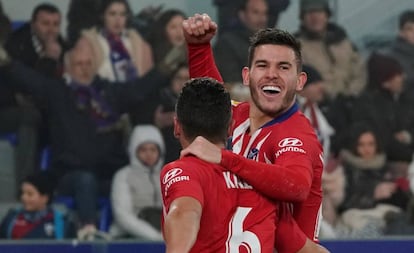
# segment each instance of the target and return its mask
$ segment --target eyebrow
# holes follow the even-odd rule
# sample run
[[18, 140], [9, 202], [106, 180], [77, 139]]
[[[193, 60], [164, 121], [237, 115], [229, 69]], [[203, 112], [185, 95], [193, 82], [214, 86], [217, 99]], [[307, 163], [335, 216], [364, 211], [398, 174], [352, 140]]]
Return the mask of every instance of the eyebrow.
[[[288, 61], [281, 61], [276, 63], [278, 64], [276, 65], [287, 65], [292, 66], [293, 64]], [[266, 64], [270, 62], [266, 60], [256, 60], [254, 63], [254, 64], [265, 63], [266, 63]]]

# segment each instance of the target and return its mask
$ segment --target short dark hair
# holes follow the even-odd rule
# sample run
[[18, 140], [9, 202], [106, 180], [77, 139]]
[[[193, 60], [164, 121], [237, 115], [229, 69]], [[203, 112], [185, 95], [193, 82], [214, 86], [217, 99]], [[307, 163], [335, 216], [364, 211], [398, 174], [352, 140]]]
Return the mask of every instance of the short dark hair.
[[221, 83], [211, 78], [196, 78], [187, 81], [181, 92], [177, 101], [176, 107], [177, 119], [181, 125], [185, 136], [191, 142], [196, 136], [202, 136], [214, 143], [225, 143], [228, 135], [228, 131], [231, 118], [231, 101], [230, 96]]
[[47, 3], [43, 3], [36, 6], [32, 13], [31, 21], [35, 21], [39, 13], [40, 12], [44, 11], [45, 12], [52, 13], [50, 14], [55, 13], [60, 14], [60, 12], [58, 8], [54, 5]]
[[250, 45], [248, 51], [248, 66], [251, 67], [252, 62], [254, 55], [256, 47], [268, 44], [286, 46], [292, 49], [295, 53], [298, 70], [300, 72], [302, 68], [302, 62], [301, 47], [300, 43], [293, 35], [286, 31], [281, 30], [276, 28], [266, 28], [260, 30], [253, 35], [250, 39]]
[[32, 185], [40, 194], [48, 197], [48, 204], [50, 204], [53, 199], [54, 193], [54, 192], [56, 185], [55, 183], [56, 179], [53, 174], [47, 171], [39, 171], [41, 172], [36, 172], [27, 176], [23, 179], [22, 184], [24, 183], [28, 183]]
[[409, 22], [414, 23], [414, 10], [408, 10], [402, 13], [401, 14], [399, 20], [399, 25], [400, 31], [404, 26], [405, 24]]

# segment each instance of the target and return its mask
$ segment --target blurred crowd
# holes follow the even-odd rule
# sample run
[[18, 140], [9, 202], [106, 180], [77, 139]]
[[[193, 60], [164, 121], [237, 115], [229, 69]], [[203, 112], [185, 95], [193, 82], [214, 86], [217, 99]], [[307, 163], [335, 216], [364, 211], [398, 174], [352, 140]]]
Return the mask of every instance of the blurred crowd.
[[[160, 229], [161, 205], [159, 174], [163, 165], [179, 157], [180, 146], [174, 135], [174, 109], [176, 100], [185, 81], [189, 79], [186, 48], [181, 26], [183, 20], [193, 13], [185, 13], [181, 10], [150, 6], [137, 13], [132, 12], [127, 0], [70, 0], [67, 17], [63, 17], [60, 10], [51, 2], [36, 5], [28, 22], [15, 28], [0, 4], [0, 43], [10, 57], [11, 63], [4, 65], [0, 61], [0, 139], [13, 141], [15, 152], [15, 178], [20, 204], [3, 217], [0, 227], [0, 238], [22, 239], [35, 238], [78, 238], [86, 241], [101, 238], [137, 238], [147, 240], [162, 240]], [[324, 148], [325, 165], [322, 184], [324, 193], [321, 238], [370, 238], [386, 235], [414, 235], [414, 167], [413, 163], [414, 141], [414, 9], [401, 13], [393, 42], [363, 57], [343, 27], [330, 19], [332, 12], [329, 0], [300, 0], [300, 26], [294, 34], [301, 42], [304, 68], [309, 80], [297, 97], [298, 103], [312, 124]], [[216, 62], [234, 100], [245, 100], [249, 98], [248, 90], [242, 84], [241, 69], [246, 65], [249, 37], [259, 29], [278, 26], [278, 17], [290, 4], [290, 0], [248, 0], [226, 1], [214, 0], [218, 15], [219, 35], [213, 46]], [[63, 212], [54, 206], [61, 199], [71, 211]], [[67, 18], [66, 37], [60, 34], [62, 21]], [[110, 214], [103, 215], [104, 205], [109, 205]], [[99, 225], [104, 217], [109, 224], [104, 228]]]

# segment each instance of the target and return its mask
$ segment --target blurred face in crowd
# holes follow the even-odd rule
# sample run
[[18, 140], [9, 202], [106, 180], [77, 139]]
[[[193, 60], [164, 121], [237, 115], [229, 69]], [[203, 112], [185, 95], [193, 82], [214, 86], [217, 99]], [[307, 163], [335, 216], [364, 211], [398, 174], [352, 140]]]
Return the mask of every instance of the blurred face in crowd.
[[61, 17], [60, 13], [53, 13], [45, 11], [39, 11], [36, 16], [34, 20], [32, 20], [31, 24], [31, 28], [33, 32], [40, 40], [40, 41], [45, 42], [51, 40], [55, 40], [58, 38], [60, 30], [61, 18]]
[[268, 8], [267, 3], [263, 0], [250, 0], [246, 5], [246, 9], [239, 12], [239, 17], [241, 21], [245, 24], [248, 29], [254, 32], [260, 29], [262, 29], [267, 27], [268, 15]]
[[265, 44], [256, 46], [250, 68], [245, 67], [242, 72], [244, 84], [249, 86], [250, 90], [251, 98], [254, 104], [251, 108], [251, 115], [254, 113], [261, 117], [274, 118], [287, 110], [294, 103], [296, 92], [301, 91], [306, 80], [306, 73], [298, 71], [297, 59], [294, 50], [287, 46], [281, 45]]
[[73, 49], [68, 53], [65, 64], [66, 64], [66, 72], [76, 81], [80, 84], [85, 85], [90, 85], [95, 75], [96, 71], [95, 65], [94, 65], [92, 52], [86, 48], [82, 48], [78, 47]]
[[315, 10], [307, 11], [303, 16], [302, 24], [304, 25], [306, 29], [312, 32], [317, 33], [322, 33], [326, 31], [326, 28], [328, 23], [329, 17], [325, 10], [321, 9], [319, 10]]
[[46, 208], [48, 201], [48, 197], [49, 196], [40, 194], [38, 190], [31, 184], [27, 182], [24, 182], [21, 187], [21, 200], [25, 210], [28, 211], [38, 211], [43, 210]]
[[374, 158], [377, 152], [377, 145], [375, 137], [373, 133], [371, 132], [366, 132], [361, 134], [358, 140], [357, 147], [357, 152], [360, 157], [364, 159], [370, 159]]
[[182, 29], [182, 23], [184, 19], [181, 15], [177, 15], [173, 17], [172, 17], [170, 21], [167, 23], [166, 28], [166, 32], [168, 40], [173, 44], [171, 45], [178, 46], [183, 45], [184, 41], [184, 35]]
[[139, 146], [136, 150], [136, 155], [138, 159], [139, 160], [145, 165], [150, 167], [154, 166], [157, 163], [160, 156], [160, 152], [157, 144], [151, 142], [147, 142], [140, 145]]
[[303, 90], [300, 92], [301, 96], [306, 97], [310, 102], [317, 103], [322, 101], [324, 97], [324, 88], [323, 83], [322, 81], [318, 81], [311, 84], [306, 84]]
[[127, 16], [127, 7], [122, 3], [118, 2], [114, 2], [105, 10], [103, 20], [104, 18], [104, 26], [107, 31], [112, 34], [117, 35], [121, 34], [123, 30], [124, 30], [126, 26]]
[[176, 72], [172, 79], [171, 87], [175, 94], [179, 95], [181, 91], [186, 81], [187, 81], [190, 79], [189, 75], [189, 71], [188, 67], [185, 67], [183, 66]]
[[414, 45], [414, 22], [406, 22], [402, 28], [399, 33], [401, 37], [405, 39], [408, 42], [413, 45]]
[[400, 73], [395, 75], [391, 78], [388, 80], [384, 82], [383, 86], [388, 90], [395, 94], [401, 93], [403, 89], [404, 83], [404, 74]]

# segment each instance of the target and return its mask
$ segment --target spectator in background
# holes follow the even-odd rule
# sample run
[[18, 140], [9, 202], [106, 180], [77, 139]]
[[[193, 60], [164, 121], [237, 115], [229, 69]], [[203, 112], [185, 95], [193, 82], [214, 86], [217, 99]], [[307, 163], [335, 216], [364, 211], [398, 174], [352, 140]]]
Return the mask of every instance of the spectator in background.
[[249, 39], [257, 30], [267, 27], [268, 15], [268, 6], [266, 0], [244, 0], [238, 11], [238, 24], [232, 29], [222, 33], [214, 46], [214, 54], [217, 65], [224, 79], [229, 85], [242, 84], [242, 79], [241, 71], [247, 64], [247, 56], [246, 52], [248, 51], [249, 43]]
[[301, 106], [301, 109], [304, 114], [310, 121], [322, 145], [325, 157], [325, 163], [330, 153], [330, 142], [331, 137], [335, 132], [331, 125], [323, 114], [318, 105], [324, 100], [325, 93], [324, 88], [324, 82], [322, 77], [316, 69], [308, 65], [303, 65], [303, 70], [307, 75], [307, 80], [303, 89], [304, 90], [299, 91], [299, 95], [298, 99]]
[[401, 13], [399, 20], [399, 33], [395, 40], [387, 51], [387, 53], [396, 58], [399, 62], [403, 68], [406, 76], [406, 85], [409, 91], [414, 90], [414, 10], [408, 10]]
[[170, 162], [177, 159], [180, 156], [181, 146], [178, 140], [174, 134], [174, 127], [175, 105], [183, 87], [185, 82], [189, 80], [189, 70], [187, 64], [183, 64], [178, 67], [176, 72], [172, 75], [172, 79], [170, 81], [170, 85], [166, 87], [161, 90], [159, 95], [160, 103], [156, 109], [154, 119], [154, 123], [161, 131], [166, 146], [165, 163]]
[[[66, 49], [66, 44], [60, 33], [61, 19], [61, 14], [58, 8], [54, 5], [50, 3], [43, 3], [36, 6], [32, 13], [31, 20], [15, 31], [10, 35], [5, 45], [6, 50], [11, 57], [18, 60], [27, 66], [48, 77], [60, 79], [63, 73], [63, 56]], [[38, 142], [30, 145], [37, 145], [39, 149], [48, 144], [48, 140], [49, 130], [45, 123], [49, 120], [47, 102], [35, 94], [27, 94], [26, 90], [21, 90], [15, 95], [18, 105], [24, 107], [31, 121], [32, 119], [41, 116], [37, 123], [37, 140], [31, 140]], [[23, 172], [19, 172], [18, 180], [34, 171]], [[30, 161], [34, 159], [29, 157]]]
[[302, 52], [304, 63], [312, 66], [321, 74], [325, 83], [325, 89], [329, 98], [334, 99], [338, 96], [349, 97], [359, 95], [365, 86], [366, 80], [366, 72], [364, 63], [361, 57], [355, 49], [343, 28], [336, 24], [329, 22], [331, 11], [329, 5], [329, 0], [300, 0], [300, 18], [301, 22], [299, 31], [295, 35], [300, 40], [302, 47]]
[[134, 128], [130, 139], [128, 151], [129, 151], [130, 163], [118, 171], [115, 175], [112, 184], [111, 198], [114, 216], [114, 222], [111, 227], [110, 232], [114, 237], [130, 237], [148, 240], [162, 240], [162, 236], [160, 231], [161, 211], [162, 203], [159, 180], [160, 171], [164, 163], [164, 157], [165, 149], [162, 137], [158, 129], [152, 125], [139, 125]]
[[151, 27], [151, 31], [148, 40], [152, 47], [155, 64], [159, 64], [171, 50], [178, 50], [183, 51], [178, 53], [186, 54], [185, 41], [184, 36], [182, 30], [182, 23], [186, 16], [182, 11], [174, 9], [169, 9], [162, 12], [159, 16], [155, 22]]
[[99, 13], [100, 7], [102, 0], [71, 0], [68, 8], [67, 19], [68, 23], [67, 28], [67, 40], [69, 47], [73, 47], [76, 43], [81, 35], [81, 31], [85, 29], [89, 29], [96, 25], [99, 21]]
[[[244, 0], [234, 0], [230, 1], [226, 0], [214, 0], [213, 3], [217, 8], [218, 17], [219, 33], [221, 34], [224, 32], [234, 28], [237, 23], [238, 17], [237, 13], [241, 5], [243, 5]], [[266, 0], [267, 4], [269, 8], [268, 13], [268, 18], [267, 27], [275, 27], [277, 26], [280, 13], [286, 10], [290, 4], [290, 0]]]
[[[16, 192], [20, 189], [20, 183], [25, 177], [34, 172], [36, 165], [38, 161], [37, 157], [38, 139], [38, 128], [40, 124], [41, 115], [36, 108], [29, 106], [19, 106], [16, 100], [16, 94], [10, 87], [0, 86], [0, 135], [16, 134], [17, 140], [15, 151], [14, 168]], [[11, 23], [8, 17], [4, 12], [0, 1], [0, 46], [3, 46], [12, 31]], [[2, 76], [0, 76], [0, 83], [6, 82]], [[13, 200], [18, 194], [9, 197]]]
[[175, 104], [183, 86], [186, 81], [189, 80], [189, 72], [187, 63], [185, 62], [180, 64], [172, 74], [169, 80], [169, 85], [149, 95], [142, 104], [142, 106], [135, 108], [135, 113], [139, 116], [139, 120], [135, 120], [135, 124], [152, 124], [158, 127], [162, 134], [166, 146], [165, 163], [175, 160], [180, 156], [181, 146], [174, 134], [173, 127], [175, 112]]
[[142, 77], [153, 68], [152, 50], [149, 45], [135, 30], [128, 28], [130, 24], [130, 19], [132, 14], [127, 0], [102, 0], [99, 16], [100, 21], [96, 27], [83, 31], [81, 36], [80, 43], [89, 46], [90, 50], [94, 53], [94, 60], [97, 64], [98, 68], [98, 75], [102, 78], [107, 79], [112, 82], [122, 82], [132, 80], [138, 77]]
[[324, 223], [325, 221], [332, 225], [335, 223], [336, 217], [337, 207], [342, 203], [344, 196], [345, 178], [342, 166], [331, 166], [332, 159], [331, 154], [331, 139], [335, 132], [320, 108], [320, 104], [324, 99], [325, 95], [323, 79], [319, 72], [314, 68], [308, 65], [303, 65], [302, 69], [307, 75], [307, 80], [303, 90], [299, 92], [298, 100], [302, 111], [309, 120], [314, 129], [323, 148], [324, 154], [324, 169], [322, 175], [323, 201], [322, 208], [323, 219], [321, 233], [326, 235], [327, 231], [324, 231]]
[[0, 226], [0, 238], [7, 239], [62, 239], [67, 235], [65, 232], [66, 226], [63, 214], [61, 213], [50, 204], [53, 198], [53, 193], [54, 189], [53, 180], [47, 173], [43, 172], [30, 175], [23, 180], [21, 184], [21, 199], [22, 208], [11, 209], [3, 219]]
[[346, 148], [341, 150], [340, 154], [345, 171], [346, 177], [346, 192], [344, 201], [340, 208], [342, 214], [336, 225], [340, 236], [344, 237], [365, 238], [377, 237], [382, 234], [386, 225], [385, 221], [386, 215], [390, 212], [399, 212], [406, 209], [409, 198], [409, 193], [398, 181], [394, 181], [391, 177], [386, 156], [382, 149], [382, 145], [375, 131], [369, 124], [361, 123], [354, 123], [349, 130], [349, 142]]
[[373, 53], [368, 60], [368, 71], [369, 75], [368, 89], [355, 101], [354, 108], [352, 112], [352, 121], [355, 122], [363, 121], [375, 127], [384, 144], [386, 154], [389, 161], [396, 162], [402, 162], [407, 165], [411, 162], [414, 150], [413, 133], [414, 135], [414, 98], [412, 93], [404, 89], [404, 71], [399, 62], [392, 57], [376, 53]]
[[102, 194], [108, 194], [110, 182], [115, 171], [127, 163], [127, 156], [124, 150], [124, 133], [120, 120], [120, 114], [124, 112], [133, 104], [144, 99], [150, 92], [158, 89], [167, 82], [164, 76], [170, 74], [153, 69], [140, 79], [135, 79], [126, 83], [115, 85], [96, 76], [96, 67], [91, 51], [79, 44], [66, 57], [65, 80], [48, 79], [16, 62], [12, 62], [4, 51], [0, 49], [0, 73], [6, 76], [17, 89], [24, 90], [42, 97], [47, 101], [50, 110], [51, 156], [51, 169], [55, 174], [59, 182], [58, 189], [61, 194], [74, 196], [75, 202], [80, 220], [79, 237], [83, 239], [96, 232], [96, 200], [99, 187]]
[[[162, 62], [167, 62], [175, 66], [177, 70], [181, 69], [182, 65], [187, 62], [187, 55], [182, 28], [182, 23], [185, 17], [184, 13], [175, 9], [169, 9], [162, 12], [152, 25], [150, 31], [148, 39], [153, 49], [154, 57], [156, 66], [161, 67]], [[169, 92], [165, 93], [161, 95], [159, 90], [147, 98], [145, 102], [134, 107], [131, 111], [131, 122], [133, 125], [142, 124], [156, 124], [162, 130], [167, 146], [166, 161], [171, 161], [177, 158], [181, 148], [176, 138], [172, 136], [172, 131], [174, 108], [170, 109], [170, 100], [168, 103], [168, 108], [163, 109], [157, 106], [164, 102], [160, 99], [166, 99], [159, 97], [165, 95], [170, 96]], [[170, 77], [170, 83], [174, 82], [175, 72]], [[169, 87], [167, 87], [160, 92], [169, 91]], [[172, 143], [172, 149], [168, 148]], [[176, 98], [173, 94], [174, 102]], [[186, 71], [188, 72], [188, 67]]]
[[17, 59], [28, 66], [47, 76], [52, 77], [60, 78], [62, 74], [63, 60], [63, 55], [66, 49], [64, 40], [60, 34], [61, 14], [58, 8], [52, 4], [44, 3], [44, 4], [37, 5], [32, 13], [31, 21], [12, 33], [6, 43], [5, 47], [8, 53], [12, 58]]

